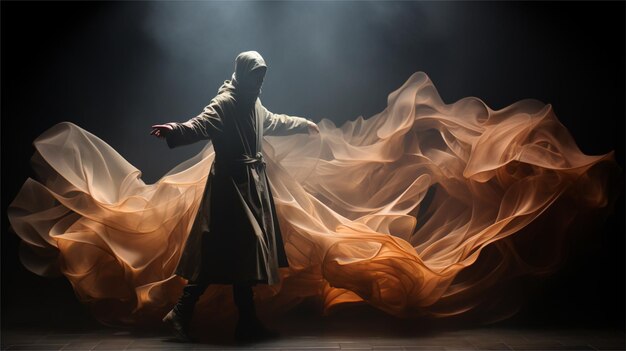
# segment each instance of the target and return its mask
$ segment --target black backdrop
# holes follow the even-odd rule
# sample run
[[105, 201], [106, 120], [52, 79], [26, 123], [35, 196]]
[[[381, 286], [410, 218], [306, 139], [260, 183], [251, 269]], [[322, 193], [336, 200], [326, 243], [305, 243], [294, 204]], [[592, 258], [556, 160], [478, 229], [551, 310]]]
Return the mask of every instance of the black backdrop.
[[[413, 72], [424, 71], [431, 77], [446, 103], [468, 96], [478, 96], [494, 110], [528, 97], [552, 104], [559, 119], [571, 132], [584, 154], [604, 154], [614, 149], [619, 163], [624, 168], [625, 71], [624, 2], [600, 3], [384, 2], [237, 2], [233, 4], [222, 2], [48, 2], [1, 2], [2, 228], [2, 325], [46, 322], [62, 316], [67, 323], [90, 321], [87, 313], [77, 301], [66, 279], [43, 279], [25, 270], [17, 259], [18, 238], [7, 230], [6, 209], [31, 171], [28, 161], [33, 152], [32, 141], [45, 130], [59, 121], [72, 121], [108, 142], [143, 173], [144, 181], [153, 182], [178, 163], [197, 152], [202, 144], [169, 151], [162, 141], [148, 135], [152, 123], [184, 120], [197, 114], [231, 74], [235, 55], [242, 50], [258, 50], [270, 66], [263, 89], [263, 102], [272, 111], [305, 116], [317, 121], [324, 117], [339, 123], [360, 116], [369, 117], [385, 108], [387, 95], [400, 86]], [[560, 325], [624, 326], [624, 197], [621, 193], [614, 213], [596, 233], [598, 245], [573, 255], [565, 268], [547, 280], [538, 282], [525, 307], [508, 323], [552, 323]]]

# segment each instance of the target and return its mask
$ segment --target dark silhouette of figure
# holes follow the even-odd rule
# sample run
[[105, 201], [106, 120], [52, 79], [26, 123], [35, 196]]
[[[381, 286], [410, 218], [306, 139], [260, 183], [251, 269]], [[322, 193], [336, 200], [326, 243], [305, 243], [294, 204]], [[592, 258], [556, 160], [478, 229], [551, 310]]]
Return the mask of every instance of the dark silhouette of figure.
[[152, 126], [151, 134], [165, 139], [170, 148], [203, 140], [212, 140], [215, 152], [215, 159], [212, 165], [200, 206], [177, 267], [175, 273], [188, 281], [178, 302], [162, 321], [171, 325], [178, 339], [191, 342], [188, 330], [195, 304], [209, 284], [232, 284], [234, 300], [239, 312], [239, 317], [235, 331], [235, 340], [252, 340], [278, 336], [277, 332], [267, 329], [256, 316], [252, 287], [257, 284], [275, 284], [279, 282], [278, 267], [289, 267], [284, 249], [271, 191], [267, 179], [261, 146], [263, 135], [286, 135], [296, 133], [319, 133], [318, 125], [304, 118], [272, 113], [262, 105], [259, 96], [267, 68], [265, 61], [257, 51], [247, 51], [239, 54], [235, 61], [235, 71], [230, 80], [224, 81], [217, 94], [199, 115], [183, 123], [173, 122]]

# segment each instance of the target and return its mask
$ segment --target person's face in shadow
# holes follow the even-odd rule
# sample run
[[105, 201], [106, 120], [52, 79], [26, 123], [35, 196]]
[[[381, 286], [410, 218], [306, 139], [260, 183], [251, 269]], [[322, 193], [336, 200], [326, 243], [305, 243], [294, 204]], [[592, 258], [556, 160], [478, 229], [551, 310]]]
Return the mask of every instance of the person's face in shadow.
[[253, 93], [259, 94], [263, 83], [266, 71], [266, 67], [260, 67], [252, 71], [247, 75], [245, 80], [241, 84], [243, 89], [248, 92]]

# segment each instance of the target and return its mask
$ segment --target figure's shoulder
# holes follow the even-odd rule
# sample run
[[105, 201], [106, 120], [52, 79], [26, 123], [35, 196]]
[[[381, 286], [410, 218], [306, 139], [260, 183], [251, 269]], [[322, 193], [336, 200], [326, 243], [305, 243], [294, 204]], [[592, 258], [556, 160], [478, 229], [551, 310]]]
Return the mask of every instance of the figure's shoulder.
[[211, 100], [211, 103], [219, 105], [222, 109], [226, 109], [230, 108], [235, 105], [236, 101], [232, 95], [233, 94], [231, 94], [227, 92], [223, 92], [218, 94]]
[[255, 105], [259, 111], [263, 111], [266, 115], [269, 112], [265, 106], [262, 103], [260, 98], [257, 98], [255, 102]]

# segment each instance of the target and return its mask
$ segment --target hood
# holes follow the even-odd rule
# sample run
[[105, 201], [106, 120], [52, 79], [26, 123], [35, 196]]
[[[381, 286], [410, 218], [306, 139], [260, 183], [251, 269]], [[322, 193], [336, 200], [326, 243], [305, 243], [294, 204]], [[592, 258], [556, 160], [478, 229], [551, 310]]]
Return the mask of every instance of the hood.
[[261, 93], [261, 88], [257, 91], [243, 91], [240, 82], [246, 81], [247, 76], [254, 70], [263, 67], [267, 68], [265, 61], [261, 55], [256, 51], [245, 51], [247, 52], [242, 52], [235, 58], [235, 70], [232, 75], [230, 80], [226, 80], [223, 85], [219, 88], [218, 93], [220, 93], [228, 91], [245, 98], [254, 99]]
[[267, 66], [262, 56], [256, 51], [248, 51], [240, 53], [236, 58], [235, 63], [235, 71], [233, 74], [232, 79], [236, 84], [240, 82], [245, 81], [250, 72], [258, 68], [264, 67], [267, 68]]

